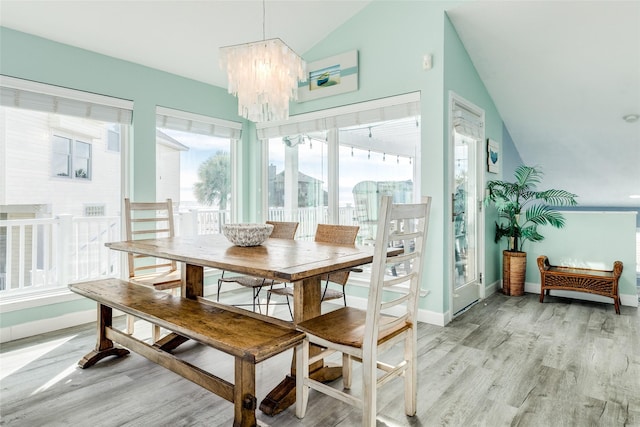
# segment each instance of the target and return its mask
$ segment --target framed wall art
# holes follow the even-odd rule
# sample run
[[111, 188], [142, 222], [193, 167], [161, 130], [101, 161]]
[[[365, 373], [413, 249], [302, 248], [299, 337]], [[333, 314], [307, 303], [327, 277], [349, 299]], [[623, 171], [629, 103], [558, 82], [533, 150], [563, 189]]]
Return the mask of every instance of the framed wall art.
[[308, 77], [306, 82], [300, 82], [298, 89], [298, 102], [302, 102], [315, 99], [358, 90], [358, 51], [354, 50], [342, 54], [307, 64]]
[[499, 173], [500, 168], [500, 164], [501, 158], [499, 144], [495, 141], [487, 138], [487, 155], [488, 171], [491, 173]]

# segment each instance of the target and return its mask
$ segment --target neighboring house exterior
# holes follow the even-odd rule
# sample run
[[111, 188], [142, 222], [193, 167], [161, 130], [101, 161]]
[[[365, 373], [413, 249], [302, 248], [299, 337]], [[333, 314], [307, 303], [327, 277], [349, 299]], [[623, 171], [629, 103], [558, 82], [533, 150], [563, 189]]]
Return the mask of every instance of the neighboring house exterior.
[[156, 130], [156, 169], [157, 177], [156, 184], [157, 200], [164, 200], [168, 198], [172, 199], [174, 210], [178, 210], [180, 203], [180, 181], [181, 169], [180, 156], [181, 152], [188, 151], [189, 148], [173, 138], [159, 130]]
[[93, 120], [14, 108], [1, 108], [0, 113], [0, 124], [3, 136], [0, 140], [0, 151], [6, 160], [6, 168], [0, 171], [4, 184], [0, 189], [0, 214], [4, 220], [18, 217], [48, 217], [63, 214], [78, 216], [106, 216], [119, 215], [120, 210], [121, 156], [121, 142], [119, 126]]
[[[118, 229], [122, 203], [121, 196], [121, 152], [123, 148], [120, 125], [93, 120], [16, 108], [0, 108], [0, 153], [4, 159], [5, 168], [0, 169], [0, 220], [55, 218], [65, 214], [74, 217], [113, 217], [112, 224]], [[18, 283], [19, 263], [24, 265], [29, 276], [26, 280], [35, 285], [44, 281], [34, 276], [48, 273], [45, 267], [54, 268], [50, 252], [42, 250], [43, 243], [49, 238], [43, 229], [34, 230], [31, 225], [21, 228], [14, 227], [7, 237], [7, 227], [0, 228], [0, 290], [4, 289], [7, 283]], [[157, 164], [162, 164], [163, 176], [158, 176], [158, 193], [161, 198], [172, 198], [178, 208], [180, 192], [180, 152], [189, 149], [162, 132], [158, 132], [156, 158]], [[82, 232], [89, 241], [93, 234], [105, 231], [88, 229]], [[13, 243], [11, 256], [7, 257], [8, 237]], [[11, 260], [11, 277], [4, 277], [8, 270], [7, 259]], [[33, 247], [34, 235], [39, 249], [34, 255]], [[32, 265], [36, 265], [38, 273], [33, 271]]]
[[[74, 216], [118, 216], [120, 212], [121, 164], [121, 147], [120, 126], [93, 120], [15, 108], [0, 108], [0, 152], [5, 160], [5, 166], [0, 172], [3, 184], [0, 188], [0, 220], [51, 218], [66, 214]], [[18, 245], [12, 245], [10, 277], [4, 278], [10, 283], [18, 282], [19, 264], [23, 264], [31, 276], [28, 281], [35, 283], [40, 281], [33, 270], [33, 265], [42, 273], [45, 265], [54, 268], [50, 262], [50, 255], [38, 252], [34, 254], [32, 250], [34, 235], [41, 249], [43, 240], [49, 239], [44, 232], [30, 226], [23, 228], [22, 237], [20, 228], [12, 228], [11, 235], [7, 236], [7, 228], [0, 228], [0, 275], [4, 276], [7, 271], [7, 242], [9, 237], [15, 242], [25, 242], [22, 251]]]
[[[80, 118], [13, 108], [0, 108], [0, 152], [5, 159], [6, 168], [0, 171], [2, 185], [0, 189], [0, 219], [49, 217], [64, 214], [79, 216], [116, 216], [120, 214], [121, 204], [121, 160], [122, 140], [118, 125]], [[157, 177], [158, 199], [172, 198], [177, 206], [180, 195], [180, 153], [189, 148], [158, 130], [156, 160], [164, 174]], [[66, 153], [59, 149], [67, 143], [71, 145], [70, 151]], [[84, 150], [81, 156], [77, 151], [77, 146]]]
[[[323, 181], [311, 177], [301, 172], [298, 172], [298, 207], [308, 207], [327, 206], [328, 202], [328, 195], [327, 191], [323, 190]], [[285, 175], [284, 171], [276, 174], [276, 165], [269, 165], [268, 187], [269, 191], [269, 207], [285, 207], [285, 202], [284, 198], [285, 192]]]

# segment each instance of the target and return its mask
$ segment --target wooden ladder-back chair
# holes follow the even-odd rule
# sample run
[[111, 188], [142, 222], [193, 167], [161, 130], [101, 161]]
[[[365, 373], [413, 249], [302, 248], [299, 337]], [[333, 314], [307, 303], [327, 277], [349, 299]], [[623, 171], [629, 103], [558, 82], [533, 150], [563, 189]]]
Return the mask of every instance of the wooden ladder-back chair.
[[[125, 218], [126, 240], [133, 240], [164, 237], [173, 237], [175, 234], [172, 199], [168, 199], [163, 202], [131, 202], [129, 198], [125, 198]], [[176, 262], [138, 254], [128, 253], [128, 269], [129, 281], [159, 290], [176, 289], [181, 287], [181, 275]], [[134, 331], [134, 320], [133, 316], [127, 316], [127, 332], [131, 335]], [[156, 325], [153, 329], [153, 337], [154, 343], [159, 338], [160, 330]]]
[[[359, 230], [359, 226], [355, 226], [324, 224], [317, 225], [314, 241], [318, 242], [329, 243], [333, 243], [341, 245], [354, 245]], [[362, 269], [356, 268], [336, 272], [326, 275], [321, 279], [326, 283], [321, 298], [322, 301], [342, 298], [345, 306], [347, 305], [346, 300], [346, 295], [344, 288], [352, 271], [362, 272]], [[272, 294], [286, 296], [286, 302], [293, 319], [293, 315], [289, 300], [289, 297], [293, 298], [293, 287], [288, 287], [285, 283], [284, 287], [276, 288], [272, 287], [267, 294], [267, 310], [269, 305]], [[329, 282], [335, 283], [341, 286], [343, 290], [337, 290], [329, 288]]]
[[[272, 286], [278, 282], [272, 280], [254, 276], [240, 275], [228, 277], [224, 277], [226, 271], [223, 271], [221, 276], [218, 280], [217, 297], [216, 301], [219, 301], [221, 288], [223, 283], [236, 283], [242, 286], [253, 289], [252, 304], [232, 304], [236, 306], [242, 306], [251, 305], [254, 313], [256, 309], [256, 303], [259, 299], [261, 289], [265, 286]], [[266, 221], [267, 224], [272, 224], [274, 227], [269, 238], [294, 239], [299, 223], [297, 222], [286, 222]]]
[[[305, 415], [310, 388], [362, 408], [362, 426], [376, 426], [376, 404], [377, 388], [396, 376], [404, 379], [405, 414], [412, 416], [416, 413], [417, 370], [416, 365], [417, 355], [416, 318], [425, 244], [427, 236], [430, 198], [424, 198], [420, 204], [393, 204], [390, 196], [384, 196], [381, 200], [368, 300], [367, 310], [345, 307], [299, 323], [296, 327], [307, 334], [302, 347], [296, 350], [296, 415], [301, 419]], [[309, 365], [314, 363], [334, 352], [341, 352], [343, 361], [343, 388], [350, 389], [352, 379], [352, 360], [362, 362], [362, 391], [358, 396], [309, 378]], [[402, 360], [395, 364], [381, 360], [380, 356], [393, 346], [401, 342], [405, 351], [388, 355]], [[410, 265], [409, 271], [399, 270], [399, 276], [384, 276], [388, 264], [406, 263]], [[405, 253], [395, 256], [387, 256], [387, 249], [394, 242], [402, 242]], [[310, 355], [310, 344], [314, 344], [325, 350]], [[378, 370], [384, 372], [379, 377]]]

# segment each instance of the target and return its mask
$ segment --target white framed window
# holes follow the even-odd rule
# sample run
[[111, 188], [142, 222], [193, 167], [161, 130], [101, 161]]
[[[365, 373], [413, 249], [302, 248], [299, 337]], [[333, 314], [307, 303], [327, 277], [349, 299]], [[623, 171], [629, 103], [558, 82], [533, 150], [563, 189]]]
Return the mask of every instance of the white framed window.
[[241, 136], [242, 127], [241, 123], [234, 122], [158, 106], [156, 110], [156, 156], [157, 172], [156, 191], [158, 200], [171, 198], [185, 220], [178, 228], [179, 234], [208, 234], [221, 233], [221, 225], [232, 220], [233, 213], [231, 208], [236, 197], [234, 193], [235, 167], [235, 148]]
[[381, 194], [392, 194], [396, 202], [414, 202], [420, 194], [418, 174], [420, 167], [420, 134], [419, 92], [295, 116], [286, 122], [257, 124], [258, 136], [267, 146], [265, 183], [263, 184], [267, 219], [300, 222], [297, 237], [312, 239], [318, 222], [360, 226], [358, 243], [368, 243], [374, 238], [379, 198]]
[[52, 176], [57, 177], [63, 177], [82, 180], [91, 180], [92, 164], [92, 147], [90, 143], [81, 140], [54, 134], [52, 138]]
[[[0, 176], [3, 194], [0, 210], [0, 273], [5, 287], [0, 290], [0, 310], [20, 309], [49, 303], [53, 295], [68, 295], [67, 285], [72, 282], [119, 275], [121, 268], [119, 255], [111, 253], [103, 243], [120, 239], [120, 219], [124, 170], [122, 160], [131, 122], [133, 102], [4, 76], [0, 76], [0, 149], [2, 161]], [[117, 142], [115, 132], [109, 142], [110, 130], [117, 131]], [[119, 153], [109, 149], [110, 144], [118, 148]]]

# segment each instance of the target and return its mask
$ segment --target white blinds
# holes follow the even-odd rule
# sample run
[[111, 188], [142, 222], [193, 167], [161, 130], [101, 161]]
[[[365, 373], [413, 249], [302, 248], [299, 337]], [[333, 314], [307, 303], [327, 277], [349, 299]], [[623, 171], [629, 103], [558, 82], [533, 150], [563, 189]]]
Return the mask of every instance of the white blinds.
[[156, 123], [157, 127], [188, 132], [224, 138], [237, 139], [241, 139], [242, 128], [242, 124], [240, 123], [182, 111], [158, 106], [156, 109]]
[[361, 103], [338, 108], [293, 116], [285, 122], [272, 123], [266, 122], [256, 124], [258, 138], [262, 139], [320, 131], [396, 119], [420, 115], [419, 93], [413, 93], [395, 97]]
[[482, 126], [483, 127], [482, 117], [467, 109], [463, 106], [457, 103], [454, 103], [453, 110], [453, 115], [452, 119], [454, 128], [456, 132], [464, 136], [479, 140], [483, 138]]
[[114, 123], [131, 124], [133, 105], [132, 101], [85, 92], [4, 76], [0, 76], [0, 104], [7, 107], [14, 107], [86, 118]]

